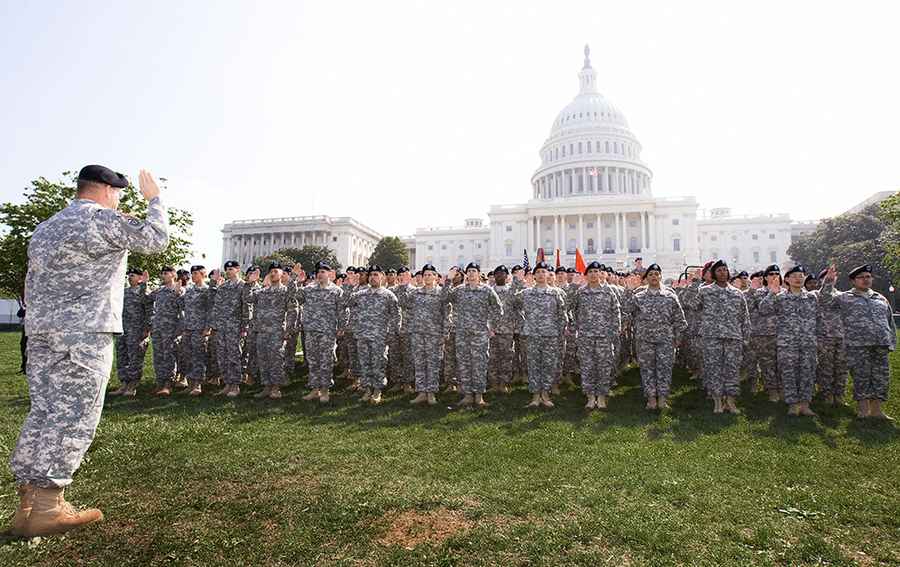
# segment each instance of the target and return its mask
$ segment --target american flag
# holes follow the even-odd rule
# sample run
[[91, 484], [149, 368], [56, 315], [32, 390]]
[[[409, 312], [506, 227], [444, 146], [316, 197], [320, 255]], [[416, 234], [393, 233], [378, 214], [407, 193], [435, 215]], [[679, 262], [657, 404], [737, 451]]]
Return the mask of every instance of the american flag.
[[589, 174], [592, 176], [598, 176], [599, 174], [599, 170], [596, 168], [592, 168], [589, 170]]
[[530, 270], [529, 257], [528, 259], [527, 249], [524, 249], [523, 260], [523, 266], [526, 271]]

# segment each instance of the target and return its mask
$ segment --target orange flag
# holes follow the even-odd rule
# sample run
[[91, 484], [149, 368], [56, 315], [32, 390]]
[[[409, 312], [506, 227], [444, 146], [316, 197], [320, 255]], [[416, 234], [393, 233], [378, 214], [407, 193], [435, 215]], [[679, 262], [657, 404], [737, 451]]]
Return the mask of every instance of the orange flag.
[[561, 253], [559, 248], [556, 248], [556, 262], [555, 267], [557, 268], [561, 267], [562, 263], [561, 262]]
[[579, 273], [584, 274], [586, 268], [586, 264], [580, 249], [576, 248], [575, 268]]

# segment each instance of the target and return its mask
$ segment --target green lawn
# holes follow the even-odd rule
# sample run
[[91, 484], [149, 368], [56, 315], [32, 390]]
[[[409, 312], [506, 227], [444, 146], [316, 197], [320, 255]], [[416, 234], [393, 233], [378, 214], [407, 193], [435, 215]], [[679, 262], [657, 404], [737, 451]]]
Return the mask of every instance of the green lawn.
[[[671, 412], [661, 415], [644, 412], [635, 369], [622, 379], [607, 412], [585, 413], [579, 392], [566, 391], [553, 410], [524, 410], [529, 395], [521, 388], [484, 411], [410, 407], [405, 398], [391, 397], [381, 407], [368, 407], [340, 391], [328, 408], [300, 400], [299, 377], [280, 402], [174, 396], [168, 400], [149, 397], [152, 381], [145, 381], [138, 399], [109, 399], [95, 441], [68, 495], [75, 503], [97, 505], [107, 514], [103, 523], [68, 536], [32, 541], [0, 540], [0, 565], [400, 565], [900, 565], [900, 427], [891, 423], [854, 420], [852, 408], [820, 408], [820, 419], [788, 419], [784, 407], [747, 394], [739, 402], [745, 414], [714, 416], [692, 382], [678, 374]], [[0, 453], [8, 457], [28, 407], [26, 383], [18, 371], [17, 333], [0, 335]], [[5, 465], [0, 471], [0, 521], [9, 524], [15, 503], [13, 481]], [[893, 398], [885, 410], [900, 418], [900, 356], [893, 356]]]

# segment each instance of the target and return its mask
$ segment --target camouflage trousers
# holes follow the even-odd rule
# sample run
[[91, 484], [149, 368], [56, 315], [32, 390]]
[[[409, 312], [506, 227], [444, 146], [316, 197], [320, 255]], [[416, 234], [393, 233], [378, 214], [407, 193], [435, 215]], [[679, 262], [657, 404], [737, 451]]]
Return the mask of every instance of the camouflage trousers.
[[674, 343], [669, 341], [660, 342], [638, 341], [636, 343], [637, 359], [640, 369], [642, 387], [645, 398], [669, 397], [672, 379], [674, 360]]
[[415, 388], [418, 393], [438, 393], [439, 379], [443, 354], [444, 337], [440, 335], [424, 334], [420, 333], [415, 335], [406, 335], [410, 338], [411, 348], [409, 352], [415, 374]]
[[751, 337], [750, 347], [746, 349], [743, 354], [741, 371], [748, 384], [752, 389], [760, 380], [757, 356], [757, 352], [753, 344], [753, 338]]
[[349, 340], [346, 331], [338, 337], [336, 343], [336, 352], [338, 363], [342, 371], [349, 371], [351, 365], [349, 355]]
[[703, 337], [703, 374], [708, 394], [713, 397], [721, 397], [725, 396], [734, 397], [739, 394], [740, 371], [742, 356], [742, 341], [738, 339]]
[[253, 330], [249, 330], [245, 338], [244, 336], [244, 345], [242, 355], [242, 370], [244, 374], [255, 379], [259, 377], [257, 350], [257, 333]]
[[219, 344], [216, 331], [212, 330], [207, 338], [207, 350], [206, 377], [220, 379], [222, 375], [222, 370], [219, 363], [219, 359], [218, 348]]
[[[759, 373], [763, 387], [768, 391], [780, 391], [782, 388], [782, 381], [778, 371], [777, 347], [776, 336], [752, 336], [750, 350], [754, 351], [754, 357], [759, 367]], [[750, 384], [755, 386], [755, 380]]]
[[415, 381], [411, 360], [410, 352], [411, 348], [410, 341], [410, 335], [406, 333], [402, 333], [389, 340], [388, 351], [388, 371], [391, 382], [397, 384], [411, 384]]
[[189, 373], [191, 364], [190, 355], [190, 346], [182, 335], [184, 331], [183, 329], [177, 332], [176, 339], [176, 372], [179, 377], [186, 378]]
[[[873, 399], [884, 401], [888, 400], [888, 395], [890, 380], [889, 355], [889, 348], [885, 346], [874, 346], [854, 347], [846, 346], [847, 361], [853, 381], [853, 392], [854, 400]], [[31, 355], [29, 351], [29, 365], [31, 360]], [[29, 349], [31, 344], [29, 340]]]
[[460, 389], [463, 394], [485, 393], [487, 384], [487, 375], [490, 345], [490, 338], [488, 332], [478, 333], [461, 331], [457, 330], [455, 343], [456, 349], [456, 366]]
[[385, 370], [387, 361], [387, 337], [377, 337], [365, 338], [357, 336], [355, 339], [358, 364], [361, 370], [360, 379], [360, 386], [380, 390], [386, 386]]
[[568, 374], [579, 374], [579, 366], [577, 354], [577, 340], [573, 337], [567, 338], [564, 352], [562, 372]]
[[528, 365], [528, 388], [530, 393], [546, 392], [551, 389], [560, 354], [559, 347], [559, 338], [555, 336], [532, 336], [528, 337], [527, 361]]
[[242, 380], [242, 352], [240, 323], [236, 321], [227, 323], [221, 328], [216, 330], [214, 337], [216, 342], [215, 352], [218, 359], [218, 368], [225, 384], [230, 385], [240, 384]]
[[190, 365], [187, 371], [186, 377], [192, 382], [201, 382], [206, 378], [208, 337], [204, 336], [203, 331], [197, 330], [186, 330], [182, 336], [182, 341], [186, 343], [188, 349]]
[[442, 362], [442, 378], [444, 383], [450, 385], [458, 385], [456, 358], [456, 332], [451, 332], [444, 338], [444, 354]]
[[553, 384], [560, 384], [564, 366], [564, 354], [566, 350], [567, 337], [564, 334], [557, 337], [557, 347], [555, 351], [557, 354], [554, 358]]
[[508, 384], [512, 382], [515, 363], [516, 354], [514, 350], [514, 336], [511, 334], [497, 334], [490, 338], [490, 354], [488, 379], [491, 384]]
[[10, 459], [10, 467], [17, 484], [29, 483], [42, 488], [63, 487], [69, 485], [93, 439], [100, 419], [113, 362], [114, 339], [112, 334], [101, 333], [31, 334], [27, 344], [27, 376], [30, 400], [30, 410], [23, 424], [14, 450]]
[[845, 395], [847, 383], [847, 361], [843, 338], [817, 337], [817, 363], [816, 380], [820, 394], [841, 398]]
[[162, 387], [175, 380], [176, 368], [176, 342], [177, 334], [175, 330], [165, 330], [154, 327], [151, 333], [151, 337], [153, 348], [152, 356], [157, 386]]
[[334, 361], [336, 342], [336, 336], [332, 333], [326, 333], [311, 331], [305, 332], [304, 355], [309, 368], [308, 385], [309, 389], [329, 389], [333, 387]]
[[358, 347], [357, 340], [352, 331], [347, 330], [345, 336], [349, 335], [348, 338], [348, 356], [349, 354], [351, 372], [354, 378], [358, 380], [362, 380], [363, 371], [360, 365], [360, 358], [358, 352]]
[[[298, 341], [300, 334], [300, 330], [295, 330], [289, 334], [285, 342], [284, 355], [284, 371], [286, 376], [292, 376], [296, 367], [296, 356]], [[304, 358], [306, 354], [304, 350]]]
[[794, 404], [812, 401], [816, 372], [816, 359], [817, 353], [815, 344], [793, 344], [791, 345], [777, 345], [777, 352], [778, 368], [783, 391], [784, 401], [788, 404]]
[[516, 373], [520, 375], [525, 376], [528, 370], [527, 361], [527, 337], [523, 334], [517, 332], [514, 336], [514, 347], [516, 362]]
[[612, 340], [608, 337], [580, 336], [576, 339], [581, 372], [581, 385], [583, 392], [587, 395], [599, 395], [608, 396], [616, 368], [616, 355]]
[[135, 383], [141, 380], [143, 373], [145, 355], [148, 344], [144, 338], [141, 330], [136, 330], [118, 336], [116, 340], [116, 358], [117, 376], [120, 382], [125, 383]]
[[263, 386], [280, 386], [286, 383], [284, 368], [285, 345], [284, 332], [277, 328], [270, 331], [256, 331], [255, 335], [256, 341], [256, 357], [260, 381]]
[[708, 389], [706, 379], [703, 370], [704, 354], [704, 344], [703, 337], [697, 333], [690, 336], [689, 342], [691, 354], [690, 356], [691, 364], [691, 368], [695, 377], [697, 377], [705, 389]]

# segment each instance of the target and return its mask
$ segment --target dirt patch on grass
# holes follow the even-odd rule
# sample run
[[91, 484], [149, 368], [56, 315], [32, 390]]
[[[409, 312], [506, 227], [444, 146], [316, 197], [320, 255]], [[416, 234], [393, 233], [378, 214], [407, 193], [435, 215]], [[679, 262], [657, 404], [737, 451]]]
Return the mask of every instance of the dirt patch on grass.
[[412, 549], [422, 544], [436, 545], [458, 534], [467, 531], [473, 526], [472, 522], [466, 519], [462, 512], [440, 508], [427, 511], [408, 510], [403, 512], [390, 514], [384, 517], [387, 528], [377, 540], [379, 544], [386, 546], [398, 545], [406, 549]]

